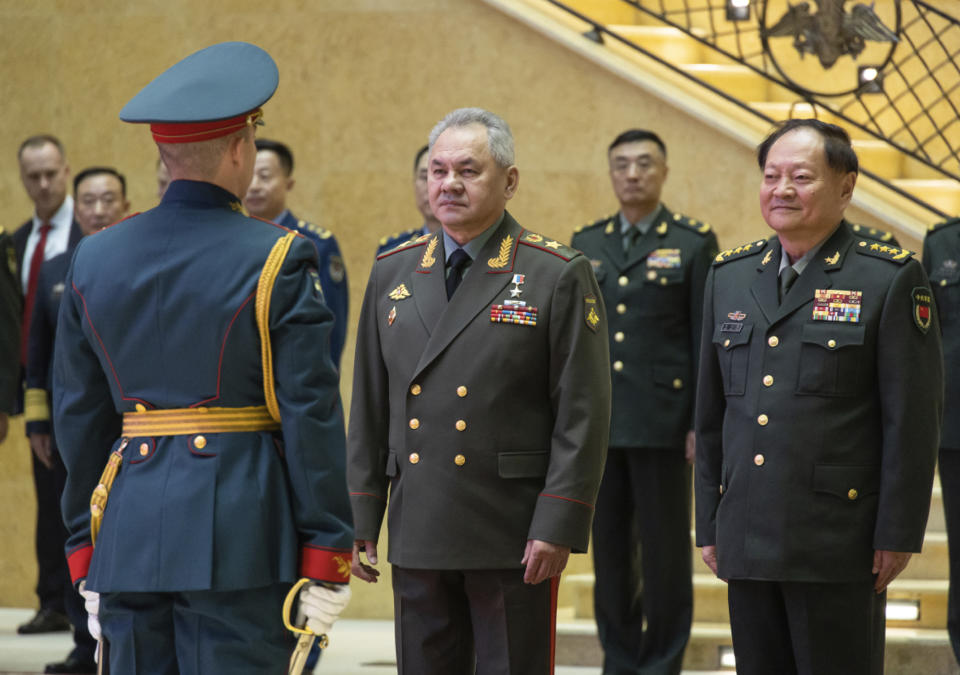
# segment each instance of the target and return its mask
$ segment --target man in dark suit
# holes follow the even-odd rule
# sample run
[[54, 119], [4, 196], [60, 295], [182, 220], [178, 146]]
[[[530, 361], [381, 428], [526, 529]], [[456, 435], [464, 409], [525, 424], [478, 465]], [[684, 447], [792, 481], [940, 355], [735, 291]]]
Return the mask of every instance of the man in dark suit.
[[345, 340], [348, 318], [348, 285], [344, 262], [336, 239], [331, 231], [307, 221], [299, 219], [286, 206], [287, 195], [296, 183], [293, 175], [294, 161], [292, 151], [283, 143], [265, 139], [256, 139], [257, 159], [253, 178], [244, 198], [244, 205], [251, 215], [271, 221], [301, 234], [312, 241], [317, 250], [319, 259], [318, 272], [325, 301], [335, 316], [334, 330], [331, 335], [331, 351], [335, 364], [339, 367]]
[[120, 111], [124, 121], [148, 123], [173, 180], [159, 205], [80, 241], [65, 280], [54, 359], [53, 421], [68, 478], [63, 500], [69, 567], [87, 602], [93, 636], [102, 628], [113, 673], [198, 675], [204, 673], [276, 674], [286, 669], [293, 641], [281, 622], [284, 597], [298, 576], [312, 581], [300, 596], [309, 629], [326, 633], [347, 601], [352, 531], [344, 474], [344, 434], [337, 373], [328, 351], [333, 315], [322, 302], [315, 246], [294, 231], [244, 215], [239, 196], [249, 187], [256, 157], [255, 127], [279, 80], [275, 62], [265, 51], [249, 43], [231, 42], [210, 46], [180, 61], [150, 83]]
[[666, 146], [656, 133], [634, 128], [619, 135], [608, 148], [609, 175], [621, 209], [616, 214], [576, 230], [571, 245], [590, 258], [607, 307], [611, 308], [609, 323], [613, 402], [609, 450], [592, 530], [595, 579], [595, 614], [604, 655], [604, 675], [630, 675], [638, 673], [679, 674], [690, 631], [693, 603], [690, 542], [690, 464], [693, 460], [693, 410], [696, 356], [699, 348], [704, 280], [717, 250], [717, 240], [709, 225], [670, 211], [660, 200], [668, 171]]
[[[950, 581], [948, 597], [947, 628], [955, 656], [960, 663], [960, 413], [960, 377], [947, 377], [945, 384], [945, 412], [941, 434], [939, 456], [939, 474], [942, 490], [948, 541], [950, 568]], [[960, 218], [954, 218], [930, 227], [923, 245], [923, 265], [929, 276], [939, 316], [942, 334], [945, 372], [956, 373], [960, 365]]]
[[[56, 475], [59, 502], [66, 480], [66, 472], [50, 425], [52, 361], [60, 299], [64, 291], [64, 281], [72, 249], [43, 263], [39, 276], [28, 346], [24, 419], [32, 452]], [[124, 176], [114, 169], [106, 167], [92, 167], [77, 173], [74, 179], [75, 218], [84, 236], [92, 234], [124, 217], [129, 209]], [[82, 599], [65, 573], [63, 588], [65, 609], [73, 628], [75, 646], [64, 661], [47, 664], [44, 673], [92, 673], [96, 671], [94, 656], [96, 644], [87, 628], [87, 618]], [[66, 529], [61, 525], [58, 539], [62, 550], [66, 538]]]
[[376, 255], [386, 252], [411, 239], [426, 234], [431, 234], [438, 231], [442, 227], [431, 209], [427, 187], [428, 179], [428, 170], [427, 166], [429, 145], [425, 145], [420, 148], [415, 156], [413, 179], [413, 186], [416, 205], [423, 218], [423, 224], [419, 227], [393, 233], [380, 239]]
[[372, 564], [377, 560], [376, 542], [390, 491], [389, 556], [393, 571], [398, 668], [401, 675], [471, 675], [475, 672], [541, 675], [552, 672], [556, 584], [571, 551], [585, 552], [608, 436], [610, 390], [606, 328], [602, 299], [587, 258], [557, 241], [523, 229], [504, 209], [519, 184], [509, 127], [497, 116], [475, 107], [451, 112], [432, 131], [429, 158], [429, 202], [444, 228], [380, 256], [372, 269], [361, 313], [348, 446], [348, 475], [356, 532], [354, 574], [367, 581], [376, 580], [376, 570], [358, 560], [361, 549]]
[[17, 412], [21, 388], [19, 348], [21, 335], [21, 327], [22, 299], [20, 291], [20, 284], [17, 278], [16, 252], [11, 235], [0, 226], [0, 354], [4, 354], [0, 365], [0, 443], [6, 438], [9, 430], [9, 417]]
[[[19, 346], [20, 362], [25, 368], [31, 322], [38, 286], [40, 270], [44, 262], [64, 253], [75, 245], [82, 235], [78, 223], [74, 220], [74, 200], [67, 194], [70, 172], [62, 143], [54, 136], [40, 135], [27, 138], [21, 145], [18, 152], [21, 180], [35, 207], [35, 213], [13, 234], [17, 271], [24, 296], [21, 337]], [[31, 620], [17, 628], [19, 634], [29, 634], [67, 630], [71, 627], [65, 613], [63, 588], [69, 577], [63, 554], [63, 526], [60, 515], [59, 496], [62, 489], [62, 478], [48, 463], [48, 458], [38, 455], [35, 448], [32, 458], [33, 476], [37, 502], [37, 519], [35, 546], [38, 564], [37, 594], [39, 599], [39, 610]], [[17, 411], [23, 411], [22, 373], [21, 369]]]
[[926, 273], [909, 251], [855, 237], [844, 217], [858, 175], [858, 161], [845, 131], [833, 125], [808, 119], [785, 122], [757, 148], [763, 174], [760, 201], [764, 219], [777, 235], [719, 253], [707, 279], [697, 405], [696, 530], [704, 561], [728, 584], [730, 615], [738, 674], [879, 675], [883, 670], [886, 588], [921, 548], [928, 513], [943, 402], [943, 370], [939, 326]]

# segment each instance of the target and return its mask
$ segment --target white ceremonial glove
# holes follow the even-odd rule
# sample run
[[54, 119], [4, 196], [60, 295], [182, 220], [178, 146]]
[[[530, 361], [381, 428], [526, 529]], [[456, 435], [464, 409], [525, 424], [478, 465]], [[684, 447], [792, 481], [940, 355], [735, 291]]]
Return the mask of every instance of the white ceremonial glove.
[[84, 606], [88, 615], [87, 624], [89, 633], [95, 640], [99, 641], [101, 637], [101, 629], [98, 616], [100, 600], [99, 593], [86, 590], [85, 584], [85, 580], [80, 582], [79, 592], [84, 599]]
[[335, 584], [327, 585], [316, 583], [308, 586], [300, 591], [300, 601], [299, 610], [306, 619], [306, 627], [318, 635], [327, 634], [351, 598], [351, 591], [348, 584]]

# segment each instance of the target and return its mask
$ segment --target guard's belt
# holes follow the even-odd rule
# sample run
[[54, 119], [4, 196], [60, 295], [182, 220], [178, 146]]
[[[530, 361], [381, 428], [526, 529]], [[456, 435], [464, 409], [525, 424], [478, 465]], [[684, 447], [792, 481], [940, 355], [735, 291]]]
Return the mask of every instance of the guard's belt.
[[221, 433], [267, 431], [279, 430], [281, 426], [270, 414], [266, 406], [233, 407], [206, 407], [171, 409], [149, 410], [141, 412], [123, 413], [122, 436], [129, 438], [159, 436], [189, 435], [204, 433]]

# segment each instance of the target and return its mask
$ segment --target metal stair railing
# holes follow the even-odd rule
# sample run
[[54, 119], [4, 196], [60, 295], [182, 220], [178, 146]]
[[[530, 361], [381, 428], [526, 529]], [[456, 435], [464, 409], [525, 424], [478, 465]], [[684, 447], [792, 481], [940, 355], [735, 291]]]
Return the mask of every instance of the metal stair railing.
[[[854, 0], [803, 0], [792, 6], [789, 0], [619, 0], [626, 5], [680, 31], [696, 41], [796, 96], [796, 103], [807, 103], [818, 117], [820, 112], [885, 143], [946, 179], [960, 181], [960, 20], [922, 0], [881, 0], [880, 13], [874, 12], [875, 3], [868, 6]], [[600, 43], [607, 36], [657, 61], [772, 125], [776, 121], [754, 106], [706, 82], [626, 36], [558, 0], [547, 1], [593, 27], [584, 35]], [[949, 215], [868, 170], [861, 171], [907, 199], [945, 218]], [[830, 70], [835, 62], [850, 80], [830, 90], [821, 85], [835, 80]], [[810, 8], [815, 1], [817, 12], [811, 15]], [[848, 77], [854, 65], [856, 76]], [[819, 58], [820, 68], [812, 67]]]

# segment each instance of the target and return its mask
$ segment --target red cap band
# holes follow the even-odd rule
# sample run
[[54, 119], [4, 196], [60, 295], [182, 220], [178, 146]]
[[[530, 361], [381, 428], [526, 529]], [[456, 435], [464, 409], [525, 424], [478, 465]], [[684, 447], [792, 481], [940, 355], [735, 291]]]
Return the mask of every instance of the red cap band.
[[258, 108], [252, 111], [231, 118], [209, 122], [185, 123], [151, 123], [150, 128], [155, 142], [168, 144], [198, 142], [226, 136], [240, 130], [249, 125], [257, 125], [262, 117], [262, 109]]

